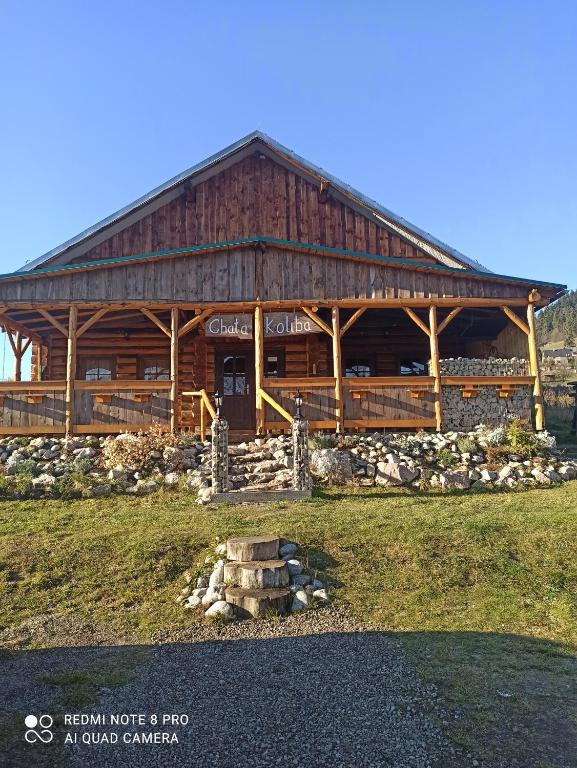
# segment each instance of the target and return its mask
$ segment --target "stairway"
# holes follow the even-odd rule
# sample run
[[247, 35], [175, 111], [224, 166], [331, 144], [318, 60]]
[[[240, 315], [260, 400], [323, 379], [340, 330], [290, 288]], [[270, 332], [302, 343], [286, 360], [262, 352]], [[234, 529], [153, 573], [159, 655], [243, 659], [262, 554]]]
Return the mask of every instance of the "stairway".
[[225, 600], [234, 605], [237, 615], [247, 617], [261, 617], [273, 614], [282, 615], [288, 612], [290, 603], [289, 578], [288, 564], [279, 556], [279, 538], [271, 535], [230, 538], [226, 543], [228, 561], [224, 567], [224, 578], [227, 585], [225, 591]]

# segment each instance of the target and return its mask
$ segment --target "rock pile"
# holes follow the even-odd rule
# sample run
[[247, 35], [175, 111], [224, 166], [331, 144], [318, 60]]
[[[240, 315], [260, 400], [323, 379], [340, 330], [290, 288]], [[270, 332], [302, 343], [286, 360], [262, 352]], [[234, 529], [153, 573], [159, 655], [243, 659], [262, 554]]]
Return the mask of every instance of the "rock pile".
[[191, 574], [185, 574], [187, 585], [176, 599], [187, 609], [203, 610], [206, 617], [228, 620], [234, 618], [261, 617], [301, 611], [316, 602], [328, 602], [328, 596], [323, 583], [307, 573], [303, 564], [296, 556], [298, 548], [296, 544], [272, 535], [232, 538], [215, 548], [216, 561], [210, 556], [206, 557], [205, 566], [212, 567], [212, 571], [197, 577], [195, 588]]
[[[554, 484], [577, 478], [577, 461], [565, 457], [556, 448], [554, 438], [544, 432], [534, 436], [530, 452], [526, 453], [507, 444], [507, 428], [481, 426], [469, 431], [434, 433], [356, 433], [342, 436], [312, 435], [310, 456], [311, 470], [318, 483], [337, 485], [383, 486], [410, 485], [417, 488], [463, 489], [496, 488], [520, 488]], [[121, 434], [115, 437], [76, 436], [68, 439], [55, 437], [16, 437], [0, 439], [0, 498], [58, 498], [105, 497], [114, 494], [146, 495], [164, 488], [193, 493], [203, 504], [211, 499], [211, 463], [210, 444], [184, 434], [156, 450], [142, 451], [138, 435]], [[290, 488], [292, 483], [292, 447], [290, 437], [282, 435], [229, 446], [229, 490], [273, 490]], [[138, 462], [133, 456], [145, 456]]]
[[504, 427], [489, 428], [480, 424], [475, 430], [468, 432], [424, 433], [361, 434], [345, 436], [335, 441], [334, 447], [316, 449], [311, 456], [311, 470], [318, 480], [333, 484], [345, 484], [367, 486], [410, 486], [422, 489], [434, 488], [456, 490], [495, 488], [510, 489], [552, 485], [577, 478], [577, 460], [566, 459], [556, 450], [555, 439], [545, 432], [532, 436], [534, 455], [529, 458], [507, 444], [508, 430]]

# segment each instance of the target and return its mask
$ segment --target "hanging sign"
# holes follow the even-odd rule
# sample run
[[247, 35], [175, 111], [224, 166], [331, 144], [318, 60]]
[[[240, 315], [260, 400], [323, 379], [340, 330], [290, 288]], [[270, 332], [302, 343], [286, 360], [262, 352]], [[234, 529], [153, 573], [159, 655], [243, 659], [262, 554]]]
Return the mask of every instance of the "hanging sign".
[[322, 332], [318, 325], [308, 316], [304, 313], [300, 312], [275, 312], [264, 315], [264, 332], [266, 337], [274, 337], [292, 335], [298, 335], [310, 333], [320, 333]]
[[213, 337], [229, 337], [245, 339], [252, 339], [252, 332], [253, 318], [251, 314], [214, 314], [207, 319], [205, 325], [206, 335]]
[[[308, 316], [301, 312], [271, 312], [263, 315], [264, 335], [268, 337], [278, 337], [322, 332], [318, 325]], [[245, 313], [241, 314], [225, 313], [212, 315], [205, 321], [206, 336], [217, 337], [228, 337], [244, 339], [253, 339], [253, 315]]]

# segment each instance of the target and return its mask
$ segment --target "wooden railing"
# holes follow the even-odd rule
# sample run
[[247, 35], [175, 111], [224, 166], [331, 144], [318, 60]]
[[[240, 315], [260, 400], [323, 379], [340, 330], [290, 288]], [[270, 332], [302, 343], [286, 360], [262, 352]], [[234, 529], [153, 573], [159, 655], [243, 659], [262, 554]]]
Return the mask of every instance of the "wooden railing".
[[398, 429], [436, 427], [434, 404], [434, 378], [422, 376], [405, 376], [403, 377], [371, 377], [343, 378], [344, 425], [346, 429], [384, 428], [389, 427]]
[[335, 405], [335, 379], [331, 377], [320, 377], [316, 378], [270, 378], [264, 379], [264, 386], [261, 391], [266, 404], [265, 411], [265, 430], [285, 429], [289, 427], [294, 411], [294, 396], [299, 391], [303, 397], [302, 416], [309, 421], [310, 429], [332, 429], [336, 428]]
[[171, 382], [155, 380], [109, 381], [83, 381], [74, 382], [74, 408], [75, 420], [74, 431], [80, 433], [112, 433], [122, 431], [136, 431], [156, 423], [170, 428], [171, 400], [170, 396]]
[[61, 381], [24, 382], [5, 381], [0, 383], [0, 434], [33, 434], [48, 433], [57, 434], [65, 432], [65, 397], [66, 383]]
[[188, 391], [182, 392], [182, 397], [187, 396], [199, 399], [199, 430], [201, 439], [205, 440], [207, 431], [206, 416], [207, 412], [213, 420], [216, 416], [216, 412], [205, 389], [194, 391]]

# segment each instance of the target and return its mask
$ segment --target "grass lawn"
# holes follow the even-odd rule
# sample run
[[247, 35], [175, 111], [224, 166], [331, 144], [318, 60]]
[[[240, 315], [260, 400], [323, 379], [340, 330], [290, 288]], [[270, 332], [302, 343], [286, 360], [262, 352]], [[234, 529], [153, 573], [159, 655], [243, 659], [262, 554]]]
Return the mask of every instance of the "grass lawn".
[[[185, 569], [197, 569], [217, 537], [271, 531], [300, 542], [305, 559], [327, 581], [333, 595], [363, 619], [399, 637], [425, 679], [435, 681], [454, 715], [446, 726], [454, 739], [491, 759], [539, 751], [569, 755], [576, 743], [577, 697], [577, 481], [557, 488], [520, 493], [446, 494], [354, 489], [322, 492], [311, 501], [235, 507], [198, 507], [190, 497], [167, 493], [142, 499], [125, 497], [69, 502], [3, 502], [0, 506], [0, 630], [17, 626], [40, 613], [68, 616], [102, 626], [117, 639], [145, 644], [159, 631], [183, 629], [195, 618], [175, 603]], [[543, 768], [572, 763], [542, 761]]]

